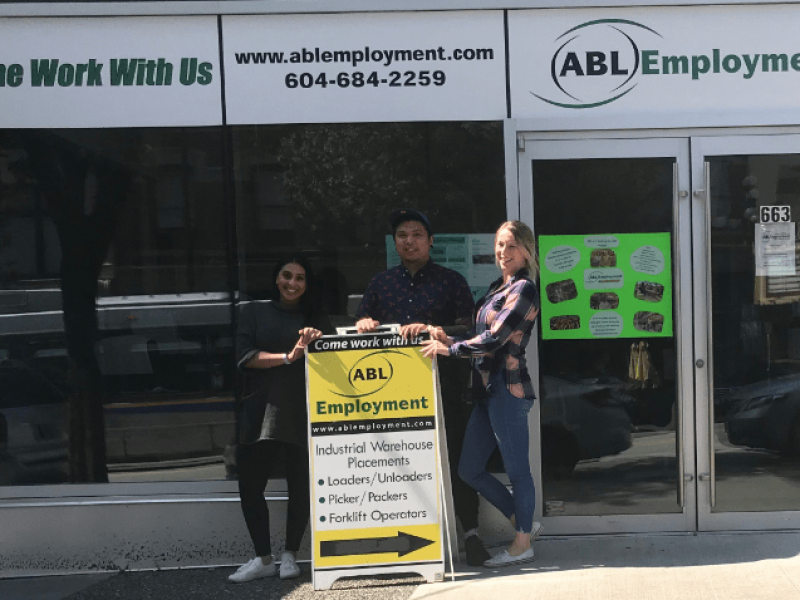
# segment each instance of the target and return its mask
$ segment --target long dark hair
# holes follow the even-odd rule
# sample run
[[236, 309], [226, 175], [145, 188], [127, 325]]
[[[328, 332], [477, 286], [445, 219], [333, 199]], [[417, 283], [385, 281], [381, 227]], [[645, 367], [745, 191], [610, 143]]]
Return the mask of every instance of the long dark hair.
[[287, 264], [296, 264], [302, 267], [305, 272], [306, 284], [306, 289], [299, 301], [299, 308], [305, 317], [309, 318], [321, 311], [321, 296], [316, 277], [307, 258], [301, 255], [290, 255], [282, 258], [277, 262], [272, 275], [272, 282], [274, 286], [272, 297], [274, 301], [279, 302], [280, 298], [280, 292], [278, 287], [275, 283], [280, 273]]

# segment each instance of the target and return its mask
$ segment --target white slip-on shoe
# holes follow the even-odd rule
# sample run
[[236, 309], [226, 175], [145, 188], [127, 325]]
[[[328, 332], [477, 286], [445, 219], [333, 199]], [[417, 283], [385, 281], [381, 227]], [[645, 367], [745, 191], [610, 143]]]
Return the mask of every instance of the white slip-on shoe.
[[256, 557], [243, 565], [234, 573], [228, 577], [229, 581], [236, 583], [241, 583], [261, 578], [273, 576], [278, 572], [274, 560], [265, 565], [260, 557]]
[[531, 535], [531, 542], [537, 539], [541, 534], [543, 530], [543, 524], [534, 520]]
[[280, 570], [280, 579], [282, 580], [295, 578], [300, 575], [300, 569], [296, 562], [295, 557], [289, 552], [284, 552], [281, 557]]
[[484, 562], [484, 567], [494, 568], [522, 564], [533, 561], [534, 559], [534, 552], [532, 546], [528, 550], [517, 556], [510, 555], [507, 550], [503, 550], [491, 558]]

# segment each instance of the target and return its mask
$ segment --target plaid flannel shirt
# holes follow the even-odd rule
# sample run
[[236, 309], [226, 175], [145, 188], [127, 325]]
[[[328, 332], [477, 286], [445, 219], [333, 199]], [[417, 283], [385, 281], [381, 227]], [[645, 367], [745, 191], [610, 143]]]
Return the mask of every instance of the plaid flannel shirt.
[[449, 350], [451, 356], [478, 357], [477, 367], [482, 377], [484, 385], [488, 385], [490, 374], [503, 368], [504, 379], [511, 394], [519, 398], [535, 399], [535, 395], [525, 359], [525, 348], [529, 342], [534, 323], [539, 311], [539, 297], [537, 285], [530, 279], [526, 269], [521, 269], [504, 285], [501, 278], [493, 283], [486, 295], [479, 303], [476, 321], [475, 337], [454, 343]]

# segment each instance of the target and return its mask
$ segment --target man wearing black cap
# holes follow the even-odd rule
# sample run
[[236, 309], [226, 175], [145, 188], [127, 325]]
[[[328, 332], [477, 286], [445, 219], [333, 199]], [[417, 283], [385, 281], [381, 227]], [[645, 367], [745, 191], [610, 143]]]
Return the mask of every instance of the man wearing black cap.
[[[368, 285], [358, 310], [356, 328], [360, 334], [372, 331], [381, 324], [400, 324], [403, 337], [414, 337], [427, 330], [428, 325], [442, 327], [448, 335], [463, 335], [472, 322], [474, 305], [470, 289], [464, 277], [452, 270], [434, 263], [430, 257], [433, 235], [429, 219], [421, 212], [409, 208], [391, 212], [389, 219], [401, 264], [374, 276]], [[467, 563], [471, 566], [480, 566], [489, 556], [477, 534], [478, 522], [478, 493], [459, 478], [457, 472], [466, 422], [462, 409], [462, 402], [469, 376], [469, 362], [445, 358], [440, 360], [439, 369], [455, 510], [465, 532]]]

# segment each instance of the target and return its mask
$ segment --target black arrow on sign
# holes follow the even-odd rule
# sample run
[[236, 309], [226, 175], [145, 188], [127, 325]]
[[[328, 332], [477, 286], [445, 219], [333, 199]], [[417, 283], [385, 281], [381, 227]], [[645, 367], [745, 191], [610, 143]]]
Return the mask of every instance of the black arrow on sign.
[[434, 543], [434, 541], [403, 532], [398, 532], [397, 536], [370, 538], [322, 541], [320, 545], [320, 557], [329, 557], [388, 553], [397, 553], [401, 557]]

